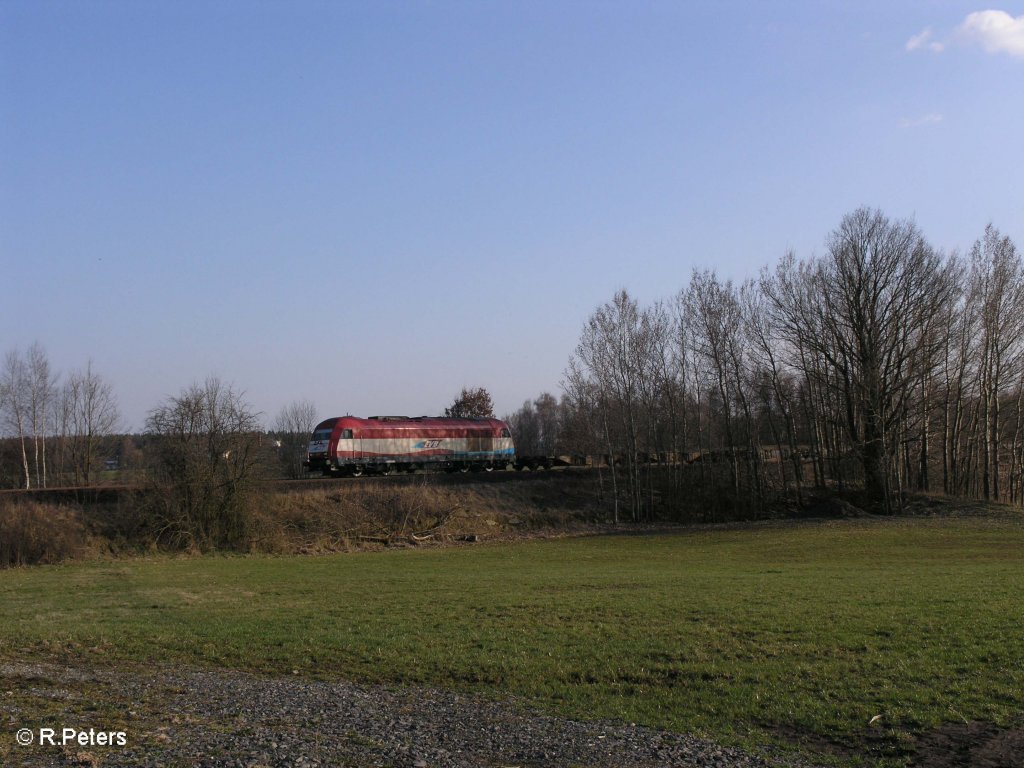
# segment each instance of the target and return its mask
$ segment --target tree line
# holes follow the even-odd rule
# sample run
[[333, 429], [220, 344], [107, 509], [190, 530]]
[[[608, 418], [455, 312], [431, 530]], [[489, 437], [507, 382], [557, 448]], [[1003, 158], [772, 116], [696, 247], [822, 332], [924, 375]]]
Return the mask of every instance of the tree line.
[[[0, 376], [0, 487], [40, 488], [91, 485], [110, 461], [122, 468], [146, 470], [159, 461], [156, 446], [173, 425], [189, 424], [190, 433], [243, 431], [261, 434], [261, 442], [279, 448], [280, 472], [290, 477], [300, 477], [305, 448], [317, 415], [315, 406], [307, 400], [297, 400], [283, 407], [267, 434], [257, 414], [239, 391], [215, 378], [187, 387], [177, 396], [168, 397], [149, 412], [143, 434], [124, 434], [117, 400], [112, 383], [95, 370], [91, 361], [63, 376], [55, 372], [44, 348], [37, 341], [24, 352], [15, 348], [4, 355]], [[237, 418], [225, 420], [219, 408], [217, 393], [225, 393]], [[176, 410], [177, 422], [168, 415]]]
[[520, 437], [536, 428], [561, 450], [610, 455], [612, 491], [636, 520], [650, 516], [657, 501], [670, 497], [724, 512], [756, 512], [778, 503], [800, 503], [809, 489], [829, 488], [854, 492], [872, 509], [889, 513], [901, 507], [907, 491], [917, 490], [1024, 503], [1024, 265], [1014, 243], [990, 225], [967, 254], [936, 252], [912, 221], [890, 219], [880, 211], [863, 208], [847, 215], [827, 238], [824, 255], [801, 260], [791, 253], [739, 285], [700, 268], [676, 295], [643, 308], [623, 289], [589, 316], [566, 370], [561, 404], [547, 394], [511, 415]]
[[13, 438], [14, 456], [18, 466], [20, 485], [25, 488], [47, 487], [54, 476], [80, 484], [88, 484], [94, 477], [101, 450], [119, 425], [120, 416], [111, 384], [93, 370], [91, 360], [81, 369], [71, 371], [63, 380], [53, 371], [46, 351], [36, 342], [23, 353], [16, 349], [6, 352], [0, 372], [0, 421], [5, 433]]

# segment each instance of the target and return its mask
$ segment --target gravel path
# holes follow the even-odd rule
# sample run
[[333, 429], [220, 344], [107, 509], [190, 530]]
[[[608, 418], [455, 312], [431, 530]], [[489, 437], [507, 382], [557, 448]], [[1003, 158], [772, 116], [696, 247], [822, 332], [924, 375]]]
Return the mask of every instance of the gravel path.
[[[392, 766], [396, 768], [530, 767], [637, 768], [652, 766], [692, 766], [696, 768], [759, 768], [808, 765], [795, 761], [770, 760], [689, 736], [624, 724], [573, 721], [532, 713], [523, 708], [456, 693], [426, 688], [389, 688], [337, 682], [313, 682], [295, 678], [268, 678], [237, 672], [194, 669], [81, 670], [42, 665], [0, 664], [0, 764], [35, 766], [218, 766], [246, 768], [312, 768], [316, 766]], [[100, 731], [123, 731], [127, 745], [110, 747], [93, 744], [39, 745], [39, 728], [54, 728], [58, 742], [64, 728]], [[28, 747], [15, 744], [15, 732], [27, 727], [35, 742]]]

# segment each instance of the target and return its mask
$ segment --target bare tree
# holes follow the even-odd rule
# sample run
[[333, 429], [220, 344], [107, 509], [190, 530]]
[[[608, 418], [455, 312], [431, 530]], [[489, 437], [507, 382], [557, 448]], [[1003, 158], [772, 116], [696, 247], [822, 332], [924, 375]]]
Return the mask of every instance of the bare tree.
[[445, 409], [445, 416], [451, 418], [494, 418], [492, 399], [488, 391], [482, 387], [470, 389], [463, 387], [459, 396], [454, 400], [452, 405]]
[[527, 399], [520, 408], [515, 412], [506, 416], [505, 420], [509, 425], [515, 440], [517, 454], [521, 457], [526, 456], [542, 456], [541, 430], [538, 415], [535, 410], [533, 401]]
[[84, 369], [69, 374], [61, 391], [58, 412], [61, 423], [61, 431], [73, 472], [76, 484], [90, 484], [102, 445], [115, 433], [121, 420], [112, 385], [93, 370], [91, 360]]
[[[608, 392], [604, 390], [598, 380], [585, 367], [584, 356], [590, 354], [580, 349], [591, 340], [586, 333], [575, 356], [571, 357], [562, 385], [565, 393], [566, 415], [563, 434], [568, 434], [573, 443], [582, 453], [593, 455], [606, 449], [611, 478], [613, 507], [612, 521], [617, 525], [620, 519], [618, 483], [616, 467], [614, 442], [611, 433], [609, 418]], [[604, 479], [601, 462], [597, 462], [599, 484], [603, 499]]]
[[274, 428], [280, 442], [280, 457], [282, 466], [287, 476], [294, 479], [304, 476], [303, 462], [309, 439], [317, 422], [317, 413], [316, 406], [308, 400], [303, 399], [292, 402], [282, 408], [277, 417]]
[[826, 415], [829, 377], [824, 373], [826, 367], [822, 356], [816, 349], [816, 340], [825, 337], [817, 307], [815, 268], [812, 263], [797, 260], [793, 252], [787, 252], [771, 272], [763, 271], [759, 286], [764, 298], [768, 324], [777, 343], [780, 360], [794, 374], [797, 384], [794, 400], [794, 410], [799, 416], [810, 456], [814, 482], [819, 487], [825, 484], [829, 441], [826, 437]]
[[717, 386], [718, 403], [721, 409], [721, 424], [723, 437], [721, 448], [729, 463], [732, 493], [737, 496], [741, 487], [737, 451], [739, 446], [733, 409], [741, 400], [742, 379], [735, 361], [736, 335], [740, 332], [739, 311], [731, 283], [721, 284], [712, 271], [695, 271], [691, 278], [687, 299], [687, 308], [691, 317], [695, 351], [704, 358], [714, 375]]
[[[771, 321], [763, 285], [772, 278], [763, 271], [760, 284], [747, 283], [741, 291], [746, 332], [752, 343], [751, 353], [761, 385], [758, 389], [763, 407], [779, 454], [780, 479], [784, 489], [789, 489], [789, 480], [786, 470], [787, 463], [792, 467], [792, 480], [797, 503], [802, 505], [803, 467], [798, 442], [796, 417], [797, 397], [796, 377], [783, 358], [785, 343]], [[777, 424], [776, 414], [780, 417], [781, 425]], [[784, 460], [788, 453], [789, 461]]]
[[3, 415], [4, 422], [8, 430], [17, 440], [19, 445], [22, 470], [23, 486], [27, 489], [32, 487], [32, 479], [28, 457], [28, 443], [31, 420], [31, 383], [25, 362], [16, 348], [6, 354], [2, 371], [0, 375], [0, 389], [4, 406]]
[[48, 357], [40, 344], [36, 342], [26, 352], [25, 369], [28, 379], [28, 412], [32, 437], [35, 478], [37, 486], [45, 488], [47, 484], [46, 439], [49, 432], [52, 403], [56, 389], [57, 377], [51, 372]]
[[153, 409], [147, 418], [147, 431], [152, 440], [150, 474], [155, 485], [155, 501], [161, 524], [160, 537], [177, 546], [205, 548], [242, 545], [248, 533], [249, 516], [247, 502], [255, 476], [261, 432], [258, 415], [251, 410], [242, 393], [214, 378], [210, 378], [202, 385], [195, 384]]
[[867, 500], [889, 511], [899, 483], [893, 467], [898, 457], [898, 428], [905, 416], [913, 385], [924, 370], [936, 364], [938, 334], [930, 333], [942, 305], [948, 301], [950, 290], [943, 262], [927, 244], [913, 222], [890, 221], [879, 211], [860, 209], [846, 216], [828, 240], [828, 255], [814, 265], [812, 274], [818, 303], [806, 318], [816, 331], [803, 340], [827, 362], [825, 384], [838, 393], [845, 409], [845, 426], [861, 460]]
[[668, 304], [661, 304], [655, 308], [657, 316], [654, 322], [659, 341], [654, 351], [653, 373], [659, 381], [661, 403], [660, 407], [664, 412], [662, 418], [667, 427], [667, 442], [671, 471], [671, 483], [676, 489], [681, 485], [683, 460], [688, 447], [687, 415], [688, 375], [691, 350], [689, 342], [688, 318], [685, 306], [685, 292], [681, 292]]
[[939, 384], [938, 407], [940, 411], [941, 438], [941, 455], [943, 492], [947, 494], [962, 493], [964, 479], [960, 470], [960, 448], [967, 412], [966, 402], [971, 398], [976, 379], [973, 373], [975, 340], [978, 314], [970, 291], [962, 287], [967, 282], [965, 266], [960, 258], [952, 256], [947, 276], [951, 285], [950, 300], [939, 309], [937, 320], [941, 339], [939, 369], [937, 373]]
[[533, 405], [537, 418], [539, 430], [539, 444], [542, 455], [549, 456], [555, 455], [559, 449], [562, 426], [562, 410], [560, 404], [552, 393], [542, 392], [534, 401]]
[[614, 465], [620, 447], [627, 473], [626, 489], [630, 495], [631, 515], [638, 520], [644, 512], [639, 462], [641, 427], [641, 355], [641, 319], [638, 304], [625, 290], [620, 290], [611, 301], [598, 308], [587, 322], [570, 368], [582, 379], [576, 386], [581, 390], [590, 382], [596, 390], [596, 402], [609, 443], [610, 462]]
[[632, 364], [638, 373], [637, 393], [640, 406], [640, 428], [638, 449], [641, 466], [646, 465], [645, 481], [646, 517], [653, 517], [656, 499], [654, 461], [663, 447], [661, 437], [665, 422], [662, 415], [666, 382], [662, 375], [665, 351], [670, 345], [670, 320], [662, 302], [656, 302], [651, 306], [641, 311], [632, 349], [633, 360]]
[[1000, 499], [999, 480], [1000, 476], [1002, 429], [1000, 414], [1000, 401], [1008, 381], [1017, 381], [1024, 354], [1024, 267], [1013, 243], [989, 224], [983, 238], [975, 242], [971, 252], [972, 287], [977, 297], [980, 319], [979, 359], [981, 420], [982, 425], [981, 458], [982, 489], [984, 498]]
[[517, 452], [523, 456], [542, 457], [553, 456], [559, 451], [562, 431], [563, 407], [555, 396], [547, 392], [543, 392], [534, 401], [528, 400], [514, 413], [509, 415], [504, 419], [509, 423], [516, 441]]

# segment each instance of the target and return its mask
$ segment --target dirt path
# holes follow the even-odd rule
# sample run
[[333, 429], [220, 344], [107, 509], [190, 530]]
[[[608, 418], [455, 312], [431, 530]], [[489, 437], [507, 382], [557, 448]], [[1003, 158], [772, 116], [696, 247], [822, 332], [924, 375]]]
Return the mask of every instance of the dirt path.
[[[0, 664], [0, 764], [33, 766], [243, 766], [249, 768], [335, 766], [389, 766], [412, 768], [445, 768], [515, 766], [634, 768], [661, 766], [692, 766], [696, 768], [762, 768], [805, 763], [762, 758], [693, 737], [623, 724], [579, 722], [531, 713], [509, 704], [427, 688], [390, 688], [287, 678], [267, 678], [242, 673], [193, 669], [85, 670], [42, 665]], [[84, 743], [60, 744], [64, 728], [73, 728]], [[18, 730], [27, 729], [34, 743], [19, 747], [14, 741]], [[51, 728], [58, 745], [38, 744]]]

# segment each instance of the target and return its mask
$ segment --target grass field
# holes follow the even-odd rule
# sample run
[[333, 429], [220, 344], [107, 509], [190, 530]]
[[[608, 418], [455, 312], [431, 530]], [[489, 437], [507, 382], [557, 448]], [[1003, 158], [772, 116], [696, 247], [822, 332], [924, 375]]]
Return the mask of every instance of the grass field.
[[1020, 726], [1024, 685], [1024, 524], [1010, 514], [999, 517], [836, 521], [693, 530], [672, 535], [591, 537], [454, 548], [307, 557], [218, 557], [138, 559], [0, 571], [0, 660], [74, 659], [79, 664], [168, 661], [260, 671], [397, 683], [423, 683], [515, 695], [546, 709], [584, 719], [611, 718], [701, 734], [748, 745], [782, 742], [851, 762], [903, 762], [916, 736], [947, 722], [981, 721]]

